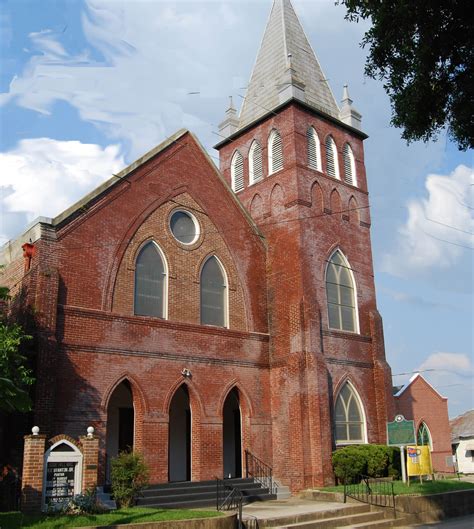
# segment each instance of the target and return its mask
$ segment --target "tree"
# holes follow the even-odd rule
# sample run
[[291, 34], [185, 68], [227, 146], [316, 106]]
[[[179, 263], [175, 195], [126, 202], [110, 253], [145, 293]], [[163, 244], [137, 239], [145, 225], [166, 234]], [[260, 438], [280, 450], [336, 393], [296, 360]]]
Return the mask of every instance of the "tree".
[[[34, 383], [32, 372], [27, 366], [27, 358], [21, 353], [20, 348], [22, 343], [32, 338], [25, 333], [20, 325], [13, 323], [9, 323], [4, 317], [0, 321], [0, 410], [9, 412], [14, 411], [18, 411], [25, 412], [31, 409], [31, 401], [27, 388]], [[9, 298], [8, 290], [4, 287], [0, 287], [0, 301], [5, 301]]]
[[415, 1], [403, 0], [339, 0], [347, 9], [346, 19], [353, 21], [370, 18], [372, 25], [365, 34], [361, 45], [370, 47], [364, 71], [369, 77], [382, 80], [392, 105], [392, 125], [404, 129], [402, 137], [408, 141], [436, 139], [440, 131], [446, 126], [450, 138], [457, 143], [460, 150], [474, 147], [474, 41], [473, 37], [474, 11], [470, 3], [463, 0], [419, 0]]

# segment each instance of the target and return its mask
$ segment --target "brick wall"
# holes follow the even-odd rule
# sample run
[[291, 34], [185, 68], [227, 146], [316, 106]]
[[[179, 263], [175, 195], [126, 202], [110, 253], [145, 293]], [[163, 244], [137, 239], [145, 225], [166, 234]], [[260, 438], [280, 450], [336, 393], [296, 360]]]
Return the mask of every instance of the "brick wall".
[[434, 471], [443, 472], [453, 472], [453, 465], [446, 465], [446, 457], [452, 456], [451, 439], [451, 433], [449, 423], [447, 399], [436, 392], [432, 386], [426, 382], [424, 378], [418, 375], [399, 396], [395, 398], [395, 412], [404, 415], [406, 419], [415, 421], [415, 433], [424, 421], [430, 432], [432, 443], [432, 451], [431, 451], [433, 467]]

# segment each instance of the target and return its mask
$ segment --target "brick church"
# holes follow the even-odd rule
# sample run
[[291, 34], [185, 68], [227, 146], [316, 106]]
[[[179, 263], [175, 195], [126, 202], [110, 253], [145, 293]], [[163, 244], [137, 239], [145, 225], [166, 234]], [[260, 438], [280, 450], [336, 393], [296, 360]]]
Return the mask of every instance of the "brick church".
[[385, 358], [382, 322], [376, 304], [370, 233], [371, 226], [360, 114], [354, 109], [346, 86], [339, 106], [289, 0], [275, 0], [240, 113], [230, 104], [220, 128], [218, 170], [192, 132], [180, 130], [54, 219], [40, 217], [23, 235], [3, 248], [0, 259], [7, 265], [3, 277], [12, 293], [34, 309], [37, 332], [37, 380], [33, 423], [50, 437], [61, 433], [77, 438], [92, 424], [100, 441], [100, 481], [107, 481], [110, 459], [129, 446], [143, 453], [151, 471], [151, 483], [243, 476], [246, 449], [273, 468], [274, 476], [293, 491], [332, 482], [331, 452], [337, 447], [353, 443], [385, 443], [387, 420], [393, 420], [391, 373]]

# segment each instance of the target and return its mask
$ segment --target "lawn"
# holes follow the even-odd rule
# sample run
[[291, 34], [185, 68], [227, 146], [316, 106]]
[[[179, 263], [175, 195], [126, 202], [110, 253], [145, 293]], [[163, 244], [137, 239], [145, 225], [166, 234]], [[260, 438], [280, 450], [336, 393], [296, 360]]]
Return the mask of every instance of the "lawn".
[[136, 508], [123, 509], [102, 514], [78, 515], [26, 515], [19, 512], [14, 512], [0, 513], [0, 529], [18, 529], [22, 528], [43, 529], [61, 529], [71, 527], [77, 527], [119, 524], [136, 523], [152, 521], [178, 520], [219, 516], [220, 513], [213, 511], [206, 511], [179, 509]]
[[[414, 479], [412, 478], [409, 486], [401, 481], [394, 481], [394, 492], [396, 495], [409, 494], [419, 494], [424, 495], [462, 490], [470, 489], [474, 489], [474, 483], [468, 483], [451, 479], [447, 480], [428, 481], [424, 481], [421, 485], [418, 478]], [[344, 485], [338, 485], [340, 486], [327, 487], [319, 489], [330, 492], [344, 492]]]

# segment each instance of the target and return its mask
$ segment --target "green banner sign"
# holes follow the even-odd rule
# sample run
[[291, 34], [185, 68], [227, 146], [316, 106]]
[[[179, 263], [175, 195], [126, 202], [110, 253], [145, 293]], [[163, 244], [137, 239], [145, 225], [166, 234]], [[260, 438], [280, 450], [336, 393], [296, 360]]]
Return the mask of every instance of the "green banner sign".
[[414, 420], [407, 420], [401, 415], [396, 415], [394, 422], [387, 422], [387, 444], [391, 446], [413, 445], [416, 444], [414, 425]]

